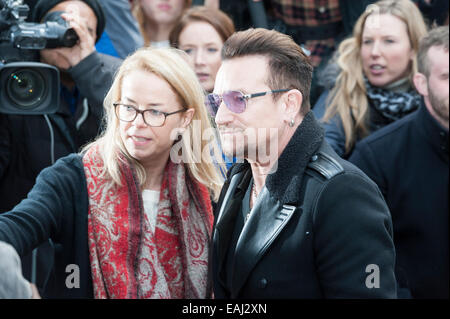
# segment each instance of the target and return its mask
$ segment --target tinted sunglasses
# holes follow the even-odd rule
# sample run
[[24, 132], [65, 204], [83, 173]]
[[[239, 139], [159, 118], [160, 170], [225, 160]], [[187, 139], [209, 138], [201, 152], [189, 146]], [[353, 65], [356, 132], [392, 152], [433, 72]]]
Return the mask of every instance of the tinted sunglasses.
[[271, 94], [285, 92], [289, 91], [289, 89], [284, 89], [280, 90], [275, 90], [257, 93], [251, 94], [244, 94], [239, 91], [226, 91], [221, 95], [212, 93], [207, 95], [205, 101], [206, 106], [211, 115], [211, 116], [215, 117], [223, 99], [223, 101], [228, 109], [234, 113], [240, 113], [244, 112], [247, 106], [247, 100], [251, 98], [263, 96], [267, 94]]

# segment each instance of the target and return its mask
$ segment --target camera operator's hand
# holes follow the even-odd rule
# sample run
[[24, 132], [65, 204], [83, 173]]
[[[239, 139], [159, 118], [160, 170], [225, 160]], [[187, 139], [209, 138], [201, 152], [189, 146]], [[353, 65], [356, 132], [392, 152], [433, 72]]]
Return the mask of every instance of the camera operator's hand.
[[80, 11], [74, 8], [69, 5], [61, 16], [64, 19], [68, 22], [78, 35], [79, 39], [75, 45], [69, 48], [65, 47], [41, 50], [41, 61], [53, 65], [63, 70], [66, 70], [76, 65], [85, 58], [95, 51], [96, 32], [97, 22], [96, 16], [92, 13], [92, 18], [90, 14], [85, 15], [80, 14]]
[[75, 66], [82, 60], [92, 53], [95, 49], [95, 43], [96, 37], [95, 28], [90, 28], [88, 22], [85, 18], [83, 18], [76, 14], [71, 12], [68, 12], [61, 15], [65, 20], [69, 22], [71, 27], [75, 30], [79, 38], [75, 46], [71, 48], [61, 48], [61, 53], [65, 56], [69, 63], [71, 67]]

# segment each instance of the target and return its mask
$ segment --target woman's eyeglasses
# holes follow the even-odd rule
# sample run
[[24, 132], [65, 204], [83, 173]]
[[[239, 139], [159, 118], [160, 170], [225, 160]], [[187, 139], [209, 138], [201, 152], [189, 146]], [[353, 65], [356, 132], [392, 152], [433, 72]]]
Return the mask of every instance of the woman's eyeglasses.
[[215, 117], [220, 106], [223, 100], [227, 108], [231, 111], [235, 113], [240, 113], [244, 112], [247, 106], [247, 100], [251, 98], [262, 96], [267, 94], [271, 94], [285, 92], [289, 91], [289, 89], [284, 89], [280, 90], [275, 90], [257, 93], [251, 94], [244, 94], [239, 91], [226, 91], [221, 95], [212, 93], [207, 95], [205, 102], [207, 108], [213, 117]]
[[144, 121], [148, 126], [157, 127], [163, 126], [167, 117], [174, 114], [187, 111], [183, 109], [168, 113], [153, 109], [140, 110], [135, 107], [134, 106], [120, 103], [112, 103], [115, 108], [115, 114], [119, 120], [127, 122], [131, 122], [135, 120], [138, 114], [142, 115]]

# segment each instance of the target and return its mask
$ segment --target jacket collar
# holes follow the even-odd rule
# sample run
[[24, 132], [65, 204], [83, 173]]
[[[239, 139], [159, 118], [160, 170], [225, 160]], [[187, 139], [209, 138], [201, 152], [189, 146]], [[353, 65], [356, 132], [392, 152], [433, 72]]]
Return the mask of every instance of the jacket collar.
[[416, 125], [423, 137], [429, 142], [433, 149], [438, 155], [441, 158], [447, 163], [449, 162], [449, 131], [447, 130], [435, 120], [433, 116], [429, 112], [422, 98], [422, 102], [417, 112], [415, 117]]
[[[323, 141], [323, 131], [312, 112], [309, 112], [299, 126], [278, 160], [277, 170], [269, 175], [263, 188], [251, 212], [249, 219], [243, 228], [237, 243], [234, 258], [234, 267], [231, 290], [231, 297], [236, 297], [253, 268], [281, 232], [293, 215], [301, 213], [301, 208], [297, 207], [300, 203], [300, 188], [304, 173], [310, 159], [319, 148]], [[246, 162], [236, 167], [218, 213], [214, 235], [214, 248], [216, 252], [219, 281], [223, 285], [221, 274], [222, 268], [225, 264], [225, 257], [237, 214], [240, 208], [246, 190], [251, 179], [250, 163]]]
[[311, 158], [319, 148], [324, 138], [323, 130], [315, 118], [311, 110], [304, 118], [280, 156], [276, 172], [269, 175], [266, 181], [266, 186], [270, 194], [281, 202], [294, 204], [298, 202], [298, 186], [301, 184], [304, 172]]

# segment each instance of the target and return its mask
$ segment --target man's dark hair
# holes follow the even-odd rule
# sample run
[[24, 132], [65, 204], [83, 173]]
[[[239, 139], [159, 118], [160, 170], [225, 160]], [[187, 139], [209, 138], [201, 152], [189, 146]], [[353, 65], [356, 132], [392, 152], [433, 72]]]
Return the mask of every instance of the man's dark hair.
[[428, 77], [430, 72], [429, 65], [428, 52], [430, 48], [435, 46], [440, 47], [447, 51], [449, 50], [449, 26], [441, 26], [443, 27], [438, 27], [432, 30], [420, 41], [419, 48], [417, 56], [418, 66], [418, 71]]
[[[282, 89], [297, 89], [303, 94], [303, 100], [300, 113], [304, 115], [311, 109], [309, 98], [313, 68], [308, 58], [299, 45], [297, 45], [291, 37], [273, 30], [259, 28], [257, 29], [250, 29], [233, 34], [224, 44], [222, 52], [222, 59], [225, 61], [233, 58], [254, 55], [259, 55], [266, 56], [269, 60], [269, 73], [267, 81], [267, 85], [273, 90]], [[279, 95], [277, 94], [273, 99], [277, 99]]]

